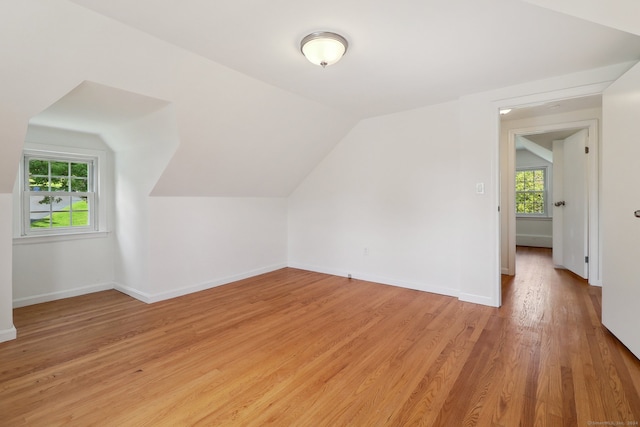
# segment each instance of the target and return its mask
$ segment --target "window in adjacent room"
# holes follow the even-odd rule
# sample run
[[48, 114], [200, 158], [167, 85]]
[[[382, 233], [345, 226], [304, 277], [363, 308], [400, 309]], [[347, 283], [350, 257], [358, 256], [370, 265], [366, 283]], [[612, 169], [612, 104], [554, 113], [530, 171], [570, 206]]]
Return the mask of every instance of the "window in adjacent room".
[[520, 169], [516, 170], [515, 187], [516, 215], [521, 216], [547, 216], [547, 167], [542, 168], [536, 168]]
[[81, 155], [34, 152], [26, 151], [23, 158], [23, 180], [22, 184], [23, 194], [22, 207], [23, 235], [39, 235], [81, 233], [94, 232], [98, 231], [97, 213], [98, 198], [96, 181], [98, 176], [98, 157]]

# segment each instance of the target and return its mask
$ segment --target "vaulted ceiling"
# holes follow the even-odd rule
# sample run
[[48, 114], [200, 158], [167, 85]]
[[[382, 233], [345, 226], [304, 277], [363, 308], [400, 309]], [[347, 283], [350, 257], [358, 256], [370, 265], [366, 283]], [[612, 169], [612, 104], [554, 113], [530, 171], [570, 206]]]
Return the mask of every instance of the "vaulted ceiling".
[[[160, 2], [156, 0], [71, 0], [78, 4], [262, 81], [361, 118], [395, 112], [454, 99], [463, 95], [632, 60], [640, 59], [640, 37], [518, 0], [371, 0], [365, 2], [325, 0], [321, 3], [295, 0], [260, 1], [250, 0], [167, 0]], [[306, 62], [300, 52], [299, 42], [306, 34], [318, 30], [328, 30], [340, 33], [348, 39], [350, 46], [345, 58], [336, 65], [323, 69]], [[607, 8], [615, 8], [615, 3], [607, 3]]]
[[[166, 166], [152, 193], [157, 196], [182, 196], [287, 197], [361, 119], [457, 99], [464, 95], [640, 59], [640, 31], [626, 32], [536, 5], [547, 0], [372, 0], [365, 2], [326, 0], [321, 4], [291, 0], [258, 1], [254, 0], [8, 0], [0, 3], [0, 118], [12, 123], [12, 135], [3, 135], [0, 159], [0, 192], [12, 191], [26, 122], [102, 133], [104, 126], [121, 126], [167, 105], [174, 113], [175, 154], [159, 163]], [[300, 39], [316, 29], [339, 32], [349, 40], [350, 48], [342, 61], [325, 69], [309, 64], [300, 52]], [[159, 129], [136, 130], [136, 141], [155, 138]], [[636, 0], [610, 0], [607, 5], [624, 4], [633, 6]], [[592, 4], [601, 0], [580, 0]]]

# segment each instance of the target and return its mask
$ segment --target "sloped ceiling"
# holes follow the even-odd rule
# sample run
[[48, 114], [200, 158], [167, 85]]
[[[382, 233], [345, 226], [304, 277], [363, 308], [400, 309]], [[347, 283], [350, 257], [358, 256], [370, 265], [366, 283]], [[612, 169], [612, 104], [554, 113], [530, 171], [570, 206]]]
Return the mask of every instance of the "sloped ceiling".
[[[640, 59], [640, 37], [516, 0], [371, 0], [364, 3], [339, 0], [325, 0], [321, 3], [295, 0], [264, 1], [246, 0], [168, 0], [160, 2], [153, 0], [73, 0], [74, 2], [260, 80], [359, 117], [385, 114], [455, 99], [463, 95], [632, 60]], [[303, 36], [317, 30], [338, 31], [350, 41], [349, 51], [341, 62], [324, 70], [306, 62], [299, 51], [299, 43]]]
[[597, 109], [602, 107], [602, 95], [591, 95], [593, 96], [580, 97], [547, 102], [534, 105], [529, 105], [522, 107], [514, 107], [506, 114], [500, 116], [501, 121], [504, 122], [529, 118], [541, 117], [565, 113], [573, 111], [588, 109]]
[[[396, 112], [453, 99], [465, 94], [640, 59], [640, 37], [516, 0], [372, 0], [366, 3], [329, 0], [319, 3], [282, 0], [268, 2], [251, 0], [165, 0], [161, 2], [150, 0], [6, 0], [0, 5], [0, 110], [20, 118], [33, 118], [61, 100], [67, 115], [58, 119], [78, 125], [83, 105], [64, 98], [85, 81], [173, 104], [180, 145], [152, 193], [159, 196], [229, 196], [286, 197], [361, 118]], [[350, 40], [350, 50], [341, 62], [325, 69], [309, 64], [299, 52], [299, 41], [305, 34], [320, 29], [338, 31]], [[1, 157], [16, 158], [0, 171], [0, 192], [10, 192], [15, 178], [20, 141], [4, 138]]]
[[533, 4], [593, 22], [634, 34], [640, 35], [640, 3], [636, 0], [527, 0], [523, 0]]
[[104, 86], [93, 82], [85, 81], [76, 87], [42, 112], [31, 119], [30, 123], [34, 125], [67, 129], [83, 132], [92, 133], [102, 131], [107, 131], [111, 128], [121, 126], [152, 113], [166, 106], [168, 102], [125, 91]]
[[[0, 13], [0, 109], [5, 117], [17, 117], [25, 130], [8, 136], [6, 125], [1, 130], [0, 158], [7, 159], [5, 168], [0, 169], [0, 193], [12, 192], [27, 122], [106, 135], [113, 126], [126, 126], [135, 147], [147, 147], [150, 160], [159, 156], [152, 150], [157, 129], [141, 129], [150, 123], [143, 118], [167, 104], [175, 116], [167, 125], [167, 132], [177, 136], [175, 153], [171, 159], [155, 159], [167, 168], [152, 192], [158, 196], [286, 197], [357, 121], [355, 117], [255, 79], [65, 0], [17, 0], [2, 2]], [[133, 149], [122, 145], [123, 141], [109, 141], [107, 136], [106, 143], [121, 150]]]

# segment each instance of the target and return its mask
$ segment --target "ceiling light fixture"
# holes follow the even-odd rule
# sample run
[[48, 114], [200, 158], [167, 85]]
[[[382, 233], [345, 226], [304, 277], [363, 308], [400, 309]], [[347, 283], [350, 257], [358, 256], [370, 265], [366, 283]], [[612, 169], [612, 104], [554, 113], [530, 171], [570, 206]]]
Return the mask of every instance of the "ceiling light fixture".
[[302, 54], [312, 63], [324, 67], [331, 65], [339, 61], [346, 52], [348, 47], [348, 43], [346, 39], [338, 34], [331, 32], [326, 32], [322, 31], [311, 33], [303, 38], [300, 45]]
[[512, 111], [511, 110], [510, 108], [506, 108], [504, 109], [500, 109], [499, 111], [500, 115], [505, 115]]

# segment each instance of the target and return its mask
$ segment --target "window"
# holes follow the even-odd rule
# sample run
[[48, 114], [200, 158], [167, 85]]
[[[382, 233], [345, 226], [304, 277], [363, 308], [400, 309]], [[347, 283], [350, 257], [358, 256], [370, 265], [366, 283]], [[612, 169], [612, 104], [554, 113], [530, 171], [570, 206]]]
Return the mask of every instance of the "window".
[[534, 169], [521, 169], [516, 171], [515, 186], [516, 215], [523, 216], [547, 216], [547, 168], [536, 168]]
[[96, 181], [98, 164], [98, 158], [93, 156], [66, 154], [34, 152], [25, 152], [23, 162], [23, 216], [22, 234], [27, 236], [55, 234], [83, 233], [98, 231], [97, 218], [97, 205], [98, 201]]

